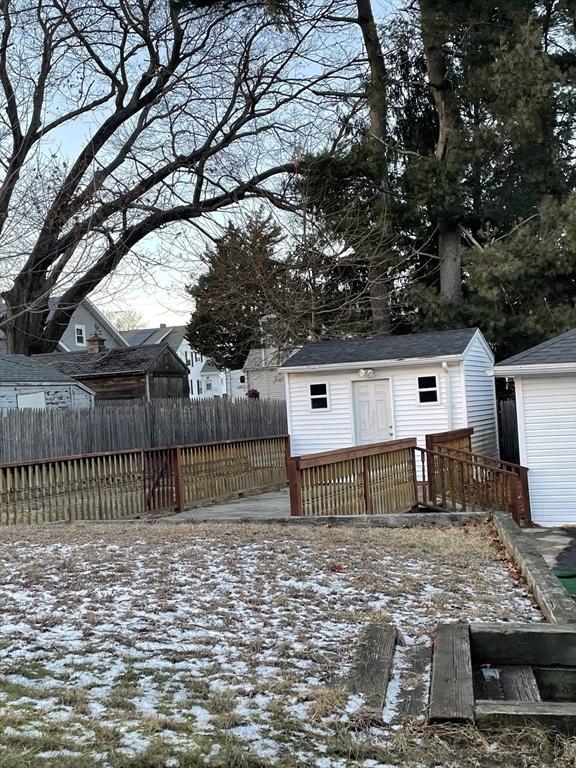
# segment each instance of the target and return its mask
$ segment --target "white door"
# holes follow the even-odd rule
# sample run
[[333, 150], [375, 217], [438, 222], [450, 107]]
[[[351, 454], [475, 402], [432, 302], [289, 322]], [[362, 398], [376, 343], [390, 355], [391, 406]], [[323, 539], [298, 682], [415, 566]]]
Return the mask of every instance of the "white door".
[[394, 439], [390, 395], [390, 380], [369, 380], [371, 381], [353, 382], [353, 394], [356, 430], [356, 444], [362, 444], [378, 443]]

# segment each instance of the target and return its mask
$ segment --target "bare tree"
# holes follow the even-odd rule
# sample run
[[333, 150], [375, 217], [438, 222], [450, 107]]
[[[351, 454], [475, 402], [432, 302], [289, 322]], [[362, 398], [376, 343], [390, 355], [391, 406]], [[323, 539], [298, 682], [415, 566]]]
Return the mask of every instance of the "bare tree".
[[113, 325], [120, 331], [127, 331], [145, 327], [145, 319], [142, 313], [137, 309], [130, 307], [125, 307], [121, 309], [114, 310], [107, 312], [107, 316]]
[[[337, 47], [318, 45], [326, 18], [337, 11], [337, 0], [322, 1], [294, 12], [289, 29], [281, 29], [256, 0], [178, 11], [164, 0], [0, 0], [0, 94], [3, 100], [0, 122], [0, 274], [9, 284], [2, 294], [6, 307], [3, 322], [8, 350], [27, 354], [53, 350], [77, 305], [118, 267], [122, 259], [150, 235], [181, 221], [200, 226], [200, 218], [254, 196], [289, 209], [282, 178], [296, 170], [293, 149], [326, 115], [320, 99], [307, 96], [320, 81], [332, 80], [345, 89], [347, 59]], [[55, 311], [49, 312], [48, 300], [57, 290], [61, 298]]]

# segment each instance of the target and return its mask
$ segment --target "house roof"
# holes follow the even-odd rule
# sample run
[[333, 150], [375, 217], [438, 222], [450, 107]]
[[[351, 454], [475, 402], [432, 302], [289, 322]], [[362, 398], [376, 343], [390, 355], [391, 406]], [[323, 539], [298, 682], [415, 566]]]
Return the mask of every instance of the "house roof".
[[283, 364], [290, 356], [294, 354], [294, 350], [280, 350], [274, 347], [268, 347], [264, 348], [254, 348], [250, 350], [243, 366], [244, 370], [252, 370], [270, 368], [276, 368]]
[[495, 365], [494, 368], [515, 366], [534, 365], [553, 365], [567, 363], [576, 363], [576, 327], [562, 334], [504, 360]]
[[151, 345], [165, 342], [171, 345], [174, 349], [178, 349], [184, 338], [186, 330], [186, 326], [182, 325], [180, 326], [166, 326], [157, 328], [143, 329], [136, 329], [121, 332], [124, 339], [128, 342], [130, 346]]
[[382, 337], [312, 342], [306, 345], [282, 364], [284, 369], [298, 367], [397, 360], [420, 358], [431, 358], [463, 354], [470, 341], [477, 332], [477, 328], [464, 329]]
[[201, 374], [206, 374], [219, 373], [220, 369], [215, 365], [213, 361], [209, 359], [204, 364], [201, 370]]
[[34, 359], [23, 355], [13, 354], [0, 354], [0, 384], [12, 383], [16, 384], [27, 383], [75, 383], [74, 379], [62, 372], [51, 367], [40, 360]]
[[168, 349], [172, 352], [174, 358], [175, 366], [186, 370], [186, 367], [169, 345], [164, 343], [160, 345], [146, 345], [121, 349], [113, 349], [99, 352], [50, 353], [33, 356], [33, 359], [38, 359], [55, 369], [74, 378], [80, 378], [93, 376], [135, 373], [146, 373], [150, 368], [158, 356]]

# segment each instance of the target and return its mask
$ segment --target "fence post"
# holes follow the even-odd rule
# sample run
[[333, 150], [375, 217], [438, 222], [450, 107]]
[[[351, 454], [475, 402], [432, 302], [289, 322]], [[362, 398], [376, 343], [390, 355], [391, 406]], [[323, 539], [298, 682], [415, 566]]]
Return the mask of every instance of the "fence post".
[[528, 474], [528, 469], [522, 465], [519, 472], [520, 490], [523, 516], [525, 525], [530, 525], [532, 522], [529, 491]]
[[180, 447], [176, 447], [173, 452], [173, 467], [175, 491], [175, 508], [177, 512], [182, 512], [184, 508], [183, 497], [182, 472], [181, 469], [181, 452]]
[[290, 512], [291, 516], [302, 516], [303, 514], [301, 492], [301, 476], [298, 456], [288, 459], [288, 476], [289, 484], [290, 506]]
[[[412, 512], [418, 512], [420, 508], [419, 503], [418, 483], [417, 476], [416, 451], [416, 447], [412, 447], [410, 452], [412, 465], [413, 489], [413, 497], [414, 503], [411, 509]], [[425, 482], [425, 478], [423, 476], [422, 480]]]
[[289, 482], [290, 474], [291, 444], [290, 435], [285, 435], [285, 463], [287, 479]]
[[366, 456], [362, 456], [363, 483], [364, 499], [365, 514], [372, 514], [373, 510], [372, 505], [372, 498], [371, 494], [369, 470]]

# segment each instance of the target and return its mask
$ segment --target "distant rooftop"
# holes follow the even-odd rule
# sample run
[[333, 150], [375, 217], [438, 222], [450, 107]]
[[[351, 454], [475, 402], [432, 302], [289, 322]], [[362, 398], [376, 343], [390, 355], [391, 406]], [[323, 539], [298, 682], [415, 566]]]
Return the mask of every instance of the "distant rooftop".
[[11, 383], [75, 383], [71, 377], [39, 360], [24, 355], [12, 354], [0, 354], [0, 384]]
[[[168, 346], [166, 343], [159, 345], [148, 345], [118, 349], [105, 350], [101, 352], [89, 352], [53, 353], [34, 355], [32, 359], [41, 361], [47, 365], [69, 376], [79, 378], [97, 375], [106, 375], [132, 373], [146, 373], [154, 361]], [[185, 366], [174, 353], [174, 360], [175, 366]]]

